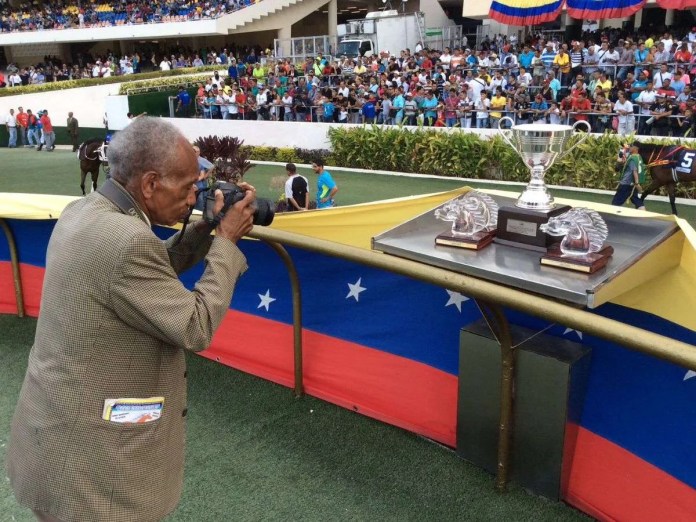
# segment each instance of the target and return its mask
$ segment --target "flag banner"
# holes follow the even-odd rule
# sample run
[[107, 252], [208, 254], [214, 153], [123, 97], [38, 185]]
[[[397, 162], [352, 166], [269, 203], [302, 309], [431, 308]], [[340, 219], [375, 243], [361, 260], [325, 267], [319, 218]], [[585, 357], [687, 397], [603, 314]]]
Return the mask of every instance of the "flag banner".
[[553, 21], [557, 19], [560, 13], [563, 2], [560, 0], [494, 0], [491, 5], [489, 16], [493, 19], [504, 24], [518, 26], [535, 25]]
[[576, 19], [590, 20], [594, 20], [629, 17], [641, 9], [647, 0], [567, 0], [566, 4], [568, 15]]
[[[459, 331], [482, 316], [474, 300], [460, 293], [351, 261], [288, 246], [302, 289], [304, 384], [308, 394], [451, 446], [456, 447]], [[520, 311], [505, 310], [510, 323], [537, 329], [549, 327], [547, 334], [585, 344], [592, 349], [592, 362], [581, 416], [568, 424], [566, 432], [576, 434], [565, 500], [599, 520], [696, 520], [696, 428], [696, 373], [559, 324], [553, 325]], [[227, 315], [203, 356], [289, 387], [294, 383], [292, 291], [287, 271], [281, 258], [265, 242], [248, 240], [239, 242], [250, 268], [240, 279]], [[591, 312], [696, 345], [696, 293], [683, 290], [696, 286], [696, 236], [688, 224], [678, 220], [682, 227], [678, 266], [666, 261], [676, 254], [672, 250], [640, 262], [664, 268], [660, 275], [625, 292]], [[367, 247], [375, 228], [388, 229], [425, 211], [440, 197], [430, 196], [425, 204], [419, 198], [276, 217], [273, 227], [313, 236], [330, 234], [323, 226], [330, 221], [334, 241]], [[38, 315], [47, 244], [56, 220], [6, 219], [17, 242], [27, 314]], [[8, 244], [0, 239], [0, 313], [15, 313], [14, 290]], [[180, 276], [185, 287], [192, 289], [205, 268], [203, 262]], [[155, 232], [164, 239], [174, 230], [155, 226]], [[638, 219], [648, 214], [617, 209]], [[0, 218], [4, 203], [0, 194]]]
[[655, 0], [658, 6], [663, 9], [668, 9], [683, 10], [692, 8], [696, 8], [696, 0]]

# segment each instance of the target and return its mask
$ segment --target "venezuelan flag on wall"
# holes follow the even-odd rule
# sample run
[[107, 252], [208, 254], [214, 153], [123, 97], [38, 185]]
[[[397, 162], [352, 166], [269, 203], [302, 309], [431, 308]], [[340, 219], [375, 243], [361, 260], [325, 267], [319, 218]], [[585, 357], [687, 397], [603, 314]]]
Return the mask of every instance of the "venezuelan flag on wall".
[[631, 16], [642, 8], [647, 0], [567, 0], [567, 11], [570, 16], [577, 19], [582, 19], [595, 20], [613, 18], [621, 18]]
[[503, 24], [519, 26], [543, 24], [555, 20], [559, 15], [563, 4], [562, 0], [494, 0], [491, 5], [489, 16], [493, 19]]
[[[295, 248], [289, 249], [302, 285], [305, 388], [309, 394], [431, 438], [450, 446], [456, 446], [456, 424], [459, 330], [481, 317], [475, 303], [465, 295], [361, 264]], [[696, 520], [696, 373], [559, 325], [552, 325], [548, 333], [592, 346], [592, 363], [582, 416], [569, 429], [578, 433], [565, 500], [601, 520]], [[283, 261], [265, 243], [250, 240], [240, 242], [251, 268], [240, 280], [229, 311], [205, 357], [291, 387], [293, 376], [291, 287]], [[687, 289], [696, 288], [696, 234], [685, 224], [677, 252], [678, 266], [655, 258], [657, 265], [673, 267], [646, 284], [630, 290], [592, 312], [696, 345], [696, 293]], [[274, 227], [366, 248], [372, 235], [413, 217], [454, 196], [450, 193], [277, 217]], [[22, 212], [4, 204], [0, 194], [0, 217], [11, 215], [7, 221], [17, 241], [27, 310], [32, 316], [38, 313], [48, 239], [60, 208], [26, 213], [40, 219], [22, 219]], [[0, 238], [0, 313], [12, 313], [16, 310], [7, 244]], [[538, 328], [550, 326], [523, 313], [507, 311], [508, 318], [515, 323]], [[202, 264], [182, 275], [183, 282], [191, 289], [203, 270]], [[155, 228], [160, 237], [170, 236], [171, 229]]]
[[661, 8], [666, 9], [670, 9], [683, 10], [696, 7], [696, 0], [656, 0], [657, 5]]

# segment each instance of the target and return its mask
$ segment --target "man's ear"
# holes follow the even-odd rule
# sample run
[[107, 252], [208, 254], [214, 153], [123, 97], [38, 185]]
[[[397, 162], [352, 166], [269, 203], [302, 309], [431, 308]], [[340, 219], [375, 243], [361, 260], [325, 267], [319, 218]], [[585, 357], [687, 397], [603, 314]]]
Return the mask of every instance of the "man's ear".
[[145, 200], [151, 199], [153, 197], [156, 187], [156, 186], [160, 179], [160, 175], [154, 171], [149, 171], [140, 176], [140, 190], [142, 195]]

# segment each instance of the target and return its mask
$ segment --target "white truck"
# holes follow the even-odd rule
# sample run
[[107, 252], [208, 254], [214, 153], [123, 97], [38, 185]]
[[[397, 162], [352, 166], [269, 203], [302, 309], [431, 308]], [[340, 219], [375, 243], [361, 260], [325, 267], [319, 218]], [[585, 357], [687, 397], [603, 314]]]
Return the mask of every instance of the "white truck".
[[407, 48], [413, 50], [417, 43], [423, 41], [425, 37], [424, 14], [420, 12], [404, 14], [400, 14], [395, 10], [368, 12], [365, 19], [351, 20], [347, 23], [338, 26], [338, 35], [339, 39], [334, 54], [337, 58], [346, 57], [353, 58], [370, 56], [386, 52], [392, 55], [399, 55], [400, 51]]

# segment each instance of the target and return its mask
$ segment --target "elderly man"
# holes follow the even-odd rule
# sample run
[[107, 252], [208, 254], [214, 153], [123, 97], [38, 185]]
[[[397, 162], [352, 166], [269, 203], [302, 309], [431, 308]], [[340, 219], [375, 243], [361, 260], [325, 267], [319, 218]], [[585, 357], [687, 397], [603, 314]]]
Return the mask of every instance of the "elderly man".
[[[246, 259], [235, 244], [252, 229], [254, 188], [244, 184], [245, 197], [219, 218], [214, 240], [210, 235], [212, 226], [201, 220], [164, 243], [152, 230], [151, 225], [173, 225], [186, 216], [195, 201], [195, 181], [200, 176], [195, 151], [181, 133], [163, 120], [140, 116], [113, 138], [108, 153], [112, 177], [95, 193], [68, 204], [57, 223], [48, 246], [41, 310], [25, 378], [14, 415], [6, 462], [11, 485], [19, 502], [32, 510], [40, 521], [102, 520], [121, 521], [162, 519], [177, 506], [183, 484], [186, 402], [185, 350], [204, 350], [226, 314], [236, 281], [246, 269]], [[205, 270], [192, 292], [185, 288], [176, 275], [205, 258]], [[223, 207], [222, 193], [216, 192], [215, 211]], [[75, 279], [75, 267], [79, 267], [80, 277]]]

